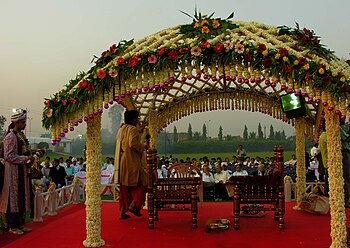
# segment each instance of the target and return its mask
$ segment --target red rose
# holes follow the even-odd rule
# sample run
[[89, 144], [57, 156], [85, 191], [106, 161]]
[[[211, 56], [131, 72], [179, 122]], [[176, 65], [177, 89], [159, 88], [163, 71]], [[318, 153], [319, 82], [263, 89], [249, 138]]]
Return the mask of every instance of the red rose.
[[309, 74], [310, 75], [306, 75], [305, 78], [307, 80], [314, 78], [313, 77], [313, 76]]
[[292, 67], [290, 66], [283, 66], [283, 71], [288, 74], [292, 72]]
[[178, 50], [180, 51], [179, 52], [182, 54], [184, 54], [188, 52], [188, 48], [182, 48]]
[[253, 59], [251, 55], [249, 54], [245, 54], [244, 57], [245, 61], [248, 62], [252, 62]]
[[173, 61], [178, 57], [178, 53], [174, 50], [171, 50], [168, 54], [168, 58]]
[[322, 79], [322, 82], [326, 85], [328, 85], [331, 81], [331, 77], [326, 77]]
[[163, 55], [165, 52], [165, 48], [164, 47], [159, 50], [158, 51], [158, 55]]
[[258, 46], [258, 52], [261, 53], [266, 50], [266, 45], [261, 43], [259, 43]]
[[270, 58], [265, 58], [263, 62], [263, 64], [265, 68], [269, 68], [272, 64], [272, 59]]
[[87, 86], [89, 91], [94, 91], [94, 85], [92, 84], [88, 84]]
[[46, 100], [48, 101], [44, 101], [45, 106], [48, 108], [50, 108], [51, 103], [50, 100]]
[[87, 87], [87, 82], [86, 81], [82, 81], [80, 82], [79, 83], [79, 88], [84, 89]]
[[136, 56], [129, 59], [129, 62], [128, 62], [131, 67], [135, 67], [137, 65], [138, 59]]
[[223, 45], [219, 43], [218, 42], [215, 46], [214, 50], [216, 54], [217, 52], [217, 54], [220, 53], [223, 49]]
[[102, 59], [107, 53], [107, 51], [103, 51], [105, 52], [102, 52], [101, 57]]
[[124, 58], [121, 57], [117, 59], [117, 64], [120, 65], [124, 64], [125, 62]]
[[77, 100], [73, 99], [75, 98], [70, 98], [70, 102], [73, 104], [76, 104]]
[[341, 86], [340, 89], [341, 91], [346, 92], [347, 92], [349, 88], [346, 84], [345, 86]]
[[103, 69], [99, 69], [97, 72], [97, 75], [99, 79], [102, 79], [106, 77], [106, 73]]
[[299, 57], [298, 59], [299, 65], [303, 66], [306, 62], [306, 58], [302, 57]]
[[281, 57], [283, 57], [288, 54], [288, 50], [285, 48], [279, 48], [278, 54], [279, 53]]
[[66, 100], [62, 100], [61, 102], [63, 106], [66, 106], [67, 103]]
[[203, 42], [201, 46], [204, 50], [205, 49], [210, 45], [209, 42]]
[[114, 54], [116, 48], [116, 44], [114, 44], [110, 47], [109, 52], [111, 55]]

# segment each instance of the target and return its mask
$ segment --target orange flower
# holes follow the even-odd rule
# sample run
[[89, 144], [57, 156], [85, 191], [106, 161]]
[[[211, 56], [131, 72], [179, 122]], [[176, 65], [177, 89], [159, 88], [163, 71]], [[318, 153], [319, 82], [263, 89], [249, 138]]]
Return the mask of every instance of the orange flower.
[[50, 118], [51, 118], [53, 114], [53, 110], [51, 109], [50, 108], [47, 112], [47, 117]]
[[200, 23], [198, 22], [196, 22], [194, 26], [196, 28], [200, 27]]
[[210, 30], [209, 29], [207, 26], [204, 26], [202, 29], [202, 33], [209, 33]]
[[208, 25], [209, 24], [207, 20], [202, 20], [201, 22], [201, 26]]
[[213, 28], [218, 28], [220, 25], [219, 21], [215, 20], [212, 20], [212, 24]]

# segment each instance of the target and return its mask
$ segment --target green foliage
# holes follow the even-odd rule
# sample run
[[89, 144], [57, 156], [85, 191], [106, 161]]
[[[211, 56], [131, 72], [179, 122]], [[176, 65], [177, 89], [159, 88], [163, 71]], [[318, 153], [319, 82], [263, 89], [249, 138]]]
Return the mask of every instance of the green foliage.
[[46, 142], [39, 142], [37, 146], [38, 149], [44, 149], [42, 148], [48, 149], [49, 148], [49, 144]]
[[246, 125], [245, 125], [243, 134], [243, 138], [244, 140], [248, 140], [248, 129]]
[[176, 143], [178, 142], [178, 135], [176, 126], [174, 126], [173, 133], [173, 142]]
[[260, 122], [258, 125], [258, 139], [262, 140], [264, 137], [263, 138], [263, 133], [262, 128]]
[[187, 135], [187, 139], [190, 140], [192, 140], [193, 136], [191, 124], [189, 123]]
[[202, 132], [202, 136], [203, 140], [207, 140], [207, 128], [205, 124], [203, 124]]
[[223, 140], [223, 130], [221, 125], [220, 124], [218, 136], [220, 142], [221, 141]]

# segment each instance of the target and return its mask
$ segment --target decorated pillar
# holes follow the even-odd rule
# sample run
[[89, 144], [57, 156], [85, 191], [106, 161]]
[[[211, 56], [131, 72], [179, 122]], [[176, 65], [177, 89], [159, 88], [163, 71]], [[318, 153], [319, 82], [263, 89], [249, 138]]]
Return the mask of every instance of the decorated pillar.
[[150, 148], [155, 149], [156, 149], [156, 145], [158, 132], [158, 127], [157, 114], [156, 110], [152, 109], [149, 109], [149, 125], [150, 143]]
[[328, 156], [327, 161], [328, 168], [329, 196], [330, 207], [331, 221], [331, 235], [332, 243], [330, 247], [347, 247], [346, 242], [346, 218], [344, 200], [344, 190], [343, 167], [342, 160], [340, 130], [339, 115], [336, 115], [334, 111], [325, 110], [326, 129], [327, 141], [327, 152]]
[[86, 240], [84, 240], [83, 245], [86, 247], [99, 247], [104, 245], [106, 243], [101, 238], [101, 208], [100, 187], [101, 169], [100, 165], [102, 160], [101, 154], [102, 150], [101, 127], [101, 115], [99, 114], [94, 117], [87, 122], [86, 149], [86, 199], [85, 206], [86, 204]]
[[300, 207], [299, 207], [301, 203], [306, 190], [306, 177], [305, 156], [305, 139], [304, 135], [305, 129], [305, 119], [303, 118], [296, 118], [295, 120], [296, 136], [296, 155], [297, 159], [296, 172], [297, 177], [296, 181], [297, 201], [297, 205], [293, 208], [296, 210], [300, 210]]

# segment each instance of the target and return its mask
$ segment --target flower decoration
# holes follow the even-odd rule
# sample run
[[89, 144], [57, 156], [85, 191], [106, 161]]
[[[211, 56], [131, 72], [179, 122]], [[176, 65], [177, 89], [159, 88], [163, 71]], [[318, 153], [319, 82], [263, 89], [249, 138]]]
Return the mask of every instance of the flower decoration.
[[192, 55], [197, 56], [201, 55], [202, 50], [201, 49], [200, 47], [196, 46], [195, 46], [191, 48], [191, 53]]
[[154, 55], [152, 55], [148, 57], [148, 62], [151, 64], [155, 64], [157, 61], [157, 57]]
[[53, 110], [52, 109], [48, 109], [46, 114], [47, 118], [51, 118], [53, 114]]
[[279, 26], [279, 35], [283, 35], [285, 34], [289, 35], [293, 37], [297, 40], [299, 45], [306, 48], [307, 49], [311, 52], [316, 54], [326, 59], [330, 59], [334, 57], [334, 51], [327, 49], [324, 45], [320, 44], [320, 40], [318, 36], [316, 36], [314, 31], [306, 28], [300, 29], [299, 25], [300, 24], [296, 23], [296, 27], [293, 29], [287, 26]]
[[243, 54], [245, 50], [245, 49], [244, 45], [239, 43], [239, 45], [238, 43], [235, 47], [235, 52], [239, 54]]
[[114, 78], [118, 76], [118, 71], [114, 69], [110, 69], [109, 72], [109, 77], [110, 75], [113, 79]]

